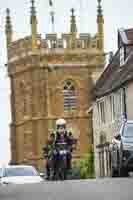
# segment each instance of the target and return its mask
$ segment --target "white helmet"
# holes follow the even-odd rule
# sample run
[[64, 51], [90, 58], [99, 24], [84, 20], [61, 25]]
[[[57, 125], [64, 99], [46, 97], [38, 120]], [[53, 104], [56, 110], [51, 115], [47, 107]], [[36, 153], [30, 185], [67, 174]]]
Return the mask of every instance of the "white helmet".
[[67, 124], [65, 123], [67, 122], [63, 119], [58, 119], [56, 122], [56, 126], [63, 125]]

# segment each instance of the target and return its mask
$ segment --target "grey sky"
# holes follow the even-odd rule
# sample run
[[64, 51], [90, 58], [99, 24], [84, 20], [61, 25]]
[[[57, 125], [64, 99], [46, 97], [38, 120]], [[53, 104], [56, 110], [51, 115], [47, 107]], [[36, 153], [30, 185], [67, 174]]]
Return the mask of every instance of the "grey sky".
[[[9, 145], [9, 134], [10, 112], [10, 103], [9, 98], [10, 96], [9, 81], [7, 77], [6, 69], [4, 67], [4, 63], [6, 63], [6, 56], [5, 39], [4, 32], [5, 14], [5, 10], [7, 7], [11, 9], [12, 23], [14, 32], [14, 37], [17, 38], [23, 37], [30, 34], [30, 19], [29, 15], [30, 11], [30, 0], [5, 0], [0, 2], [0, 123], [1, 121], [0, 130], [0, 163], [8, 161], [10, 156]], [[53, 0], [56, 14], [55, 19], [56, 24], [55, 28], [57, 32], [65, 32], [69, 31], [69, 21], [70, 10], [73, 6], [76, 10], [78, 29], [81, 32], [89, 32], [92, 34], [96, 33], [97, 27], [96, 22], [97, 4], [97, 0]], [[105, 36], [105, 50], [108, 51], [112, 50], [115, 51], [117, 47], [117, 29], [122, 27], [127, 28], [133, 27], [133, 16], [132, 18], [133, 0], [120, 1], [122, 0], [102, 0], [104, 18], [105, 22], [104, 26]], [[48, 0], [36, 0], [37, 13], [38, 21], [38, 31], [44, 36], [45, 32], [50, 32], [51, 28], [50, 24], [49, 9]], [[81, 2], [81, 7], [79, 6]], [[81, 15], [81, 20], [79, 19]]]

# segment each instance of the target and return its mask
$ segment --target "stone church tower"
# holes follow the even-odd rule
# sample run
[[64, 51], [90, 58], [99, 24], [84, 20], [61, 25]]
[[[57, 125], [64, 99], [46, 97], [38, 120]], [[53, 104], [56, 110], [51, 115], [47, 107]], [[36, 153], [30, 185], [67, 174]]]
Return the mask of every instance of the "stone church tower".
[[77, 30], [76, 21], [73, 8], [71, 11], [70, 32], [62, 34], [60, 38], [55, 33], [47, 34], [45, 38], [41, 38], [37, 30], [37, 20], [34, 1], [32, 0], [31, 13], [31, 36], [26, 37], [13, 42], [12, 38], [13, 32], [9, 9], [7, 9], [6, 24], [5, 30], [6, 34], [8, 58], [8, 74], [10, 78], [11, 94], [11, 104], [12, 120], [10, 126], [11, 158], [11, 163], [24, 163], [26, 162], [35, 165], [38, 169], [42, 169], [43, 165], [42, 154], [42, 148], [50, 131], [55, 128], [55, 122], [59, 117], [66, 119], [68, 128], [71, 129], [75, 137], [78, 138], [78, 146], [75, 155], [78, 158], [88, 151], [89, 144], [92, 144], [93, 139], [92, 134], [92, 116], [87, 111], [91, 106], [91, 89], [96, 80], [102, 72], [105, 60], [104, 55], [104, 42], [103, 25], [104, 23], [101, 6], [101, 0], [98, 0], [97, 29], [96, 35], [92, 36], [87, 33], [78, 34]]

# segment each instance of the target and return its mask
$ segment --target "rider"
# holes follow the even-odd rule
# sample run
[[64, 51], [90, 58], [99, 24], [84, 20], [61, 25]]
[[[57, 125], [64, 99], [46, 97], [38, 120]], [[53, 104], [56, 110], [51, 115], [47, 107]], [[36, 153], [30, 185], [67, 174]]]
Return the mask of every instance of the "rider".
[[72, 146], [74, 139], [73, 141], [72, 133], [66, 129], [66, 121], [63, 119], [58, 119], [56, 122], [56, 129], [57, 127], [55, 138], [55, 144], [58, 143], [62, 142], [66, 142], [68, 147], [69, 147], [70, 151], [70, 153], [68, 153], [67, 158], [67, 169], [71, 169], [71, 160], [72, 156], [71, 155], [72, 150]]
[[54, 147], [55, 144], [57, 143], [66, 142], [70, 150], [70, 152], [67, 156], [67, 169], [71, 169], [71, 158], [72, 158], [71, 154], [73, 149], [72, 150], [72, 146], [75, 142], [74, 138], [73, 137], [71, 132], [66, 129], [66, 121], [63, 119], [61, 118], [56, 121], [56, 131], [55, 133], [51, 133], [49, 138], [46, 144], [43, 149], [44, 155], [44, 157], [46, 161], [45, 168], [46, 166], [46, 178], [49, 179], [50, 173], [50, 163], [52, 155], [52, 151]]

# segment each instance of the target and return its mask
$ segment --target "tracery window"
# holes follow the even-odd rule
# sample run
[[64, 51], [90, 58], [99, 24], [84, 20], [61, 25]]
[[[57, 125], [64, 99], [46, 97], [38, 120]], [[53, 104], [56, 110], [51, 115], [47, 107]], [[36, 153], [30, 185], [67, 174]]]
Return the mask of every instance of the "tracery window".
[[77, 107], [77, 99], [75, 87], [72, 81], [67, 80], [66, 82], [65, 80], [64, 89], [64, 111], [66, 112], [75, 110]]

